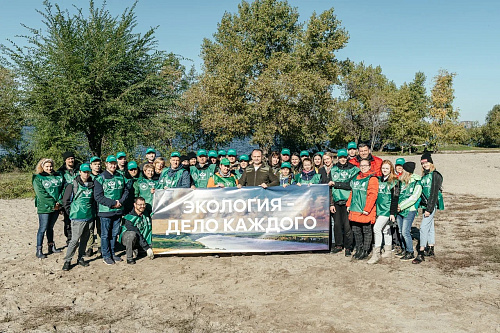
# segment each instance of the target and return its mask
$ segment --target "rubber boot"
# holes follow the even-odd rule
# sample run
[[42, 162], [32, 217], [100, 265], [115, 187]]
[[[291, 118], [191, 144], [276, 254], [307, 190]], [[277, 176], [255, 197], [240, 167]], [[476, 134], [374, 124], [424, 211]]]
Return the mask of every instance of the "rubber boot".
[[46, 255], [42, 253], [42, 246], [37, 246], [36, 255], [36, 257], [40, 259], [44, 259], [48, 257]]
[[381, 257], [380, 252], [381, 248], [379, 247], [374, 247], [373, 249], [371, 258], [366, 262], [369, 264], [374, 264], [378, 262]]
[[56, 253], [60, 253], [62, 250], [56, 248], [55, 243], [49, 243], [48, 246], [48, 252], [49, 254]]
[[381, 258], [392, 258], [392, 246], [390, 245], [385, 245], [384, 247], [384, 251], [381, 256]]

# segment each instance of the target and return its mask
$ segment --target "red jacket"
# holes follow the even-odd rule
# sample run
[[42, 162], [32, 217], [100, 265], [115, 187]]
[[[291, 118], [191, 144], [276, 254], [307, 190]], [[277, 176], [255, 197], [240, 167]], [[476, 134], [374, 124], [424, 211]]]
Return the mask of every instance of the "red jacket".
[[[374, 176], [382, 176], [381, 169], [382, 164], [383, 160], [381, 158], [374, 156], [371, 153], [368, 157], [368, 161], [369, 160], [371, 165], [370, 169], [373, 173]], [[361, 159], [358, 154], [358, 156], [357, 157], [349, 160], [349, 163], [353, 164], [359, 168], [360, 161]]]
[[[369, 223], [374, 224], [376, 220], [376, 202], [378, 194], [379, 186], [378, 179], [375, 177], [371, 177], [368, 183], [367, 192], [367, 196], [365, 206], [363, 210], [369, 213], [368, 216], [358, 212], [349, 211], [349, 220], [354, 222], [363, 223]], [[367, 177], [373, 175], [371, 172], [364, 174], [359, 172], [356, 179], [362, 179]], [[347, 201], [346, 206], [350, 208], [352, 197], [352, 190]]]

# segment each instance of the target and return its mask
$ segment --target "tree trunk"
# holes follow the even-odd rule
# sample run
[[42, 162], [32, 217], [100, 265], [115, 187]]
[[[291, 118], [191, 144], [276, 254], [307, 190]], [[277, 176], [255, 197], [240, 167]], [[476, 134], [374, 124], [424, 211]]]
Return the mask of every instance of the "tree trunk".
[[89, 147], [92, 152], [93, 156], [101, 156], [102, 148], [102, 136], [98, 136], [91, 131], [90, 132], [86, 134], [87, 140], [88, 138]]

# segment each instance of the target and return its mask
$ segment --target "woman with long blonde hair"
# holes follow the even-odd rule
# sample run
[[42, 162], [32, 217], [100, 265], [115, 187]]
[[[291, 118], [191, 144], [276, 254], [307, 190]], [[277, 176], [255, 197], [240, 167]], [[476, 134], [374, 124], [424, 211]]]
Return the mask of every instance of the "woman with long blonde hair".
[[36, 196], [35, 199], [39, 221], [39, 226], [37, 234], [37, 245], [36, 254], [37, 258], [43, 259], [47, 257], [42, 251], [43, 239], [46, 234], [48, 244], [48, 254], [61, 252], [55, 245], [53, 237], [53, 228], [58, 218], [59, 212], [62, 207], [62, 202], [63, 186], [64, 180], [62, 175], [54, 170], [54, 160], [47, 158], [42, 158], [37, 164], [35, 173], [32, 178], [32, 182]]
[[[368, 264], [372, 264], [377, 263], [380, 258], [389, 258], [392, 253], [392, 237], [389, 222], [394, 223], [396, 219], [399, 195], [399, 182], [392, 162], [388, 160], [383, 160], [381, 167], [382, 176], [378, 177], [379, 181], [378, 194], [376, 202], [377, 217], [373, 229], [375, 242], [372, 256], [368, 262]], [[384, 241], [384, 251], [381, 257], [382, 238]]]

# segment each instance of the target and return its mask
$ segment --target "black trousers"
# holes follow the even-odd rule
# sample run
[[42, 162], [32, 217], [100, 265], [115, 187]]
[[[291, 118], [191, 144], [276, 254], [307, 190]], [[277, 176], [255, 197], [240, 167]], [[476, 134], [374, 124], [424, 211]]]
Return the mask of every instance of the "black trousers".
[[69, 244], [69, 242], [71, 239], [72, 234], [71, 229], [71, 222], [70, 218], [68, 214], [65, 210], [63, 210], [64, 224], [64, 235], [66, 236], [67, 240], [67, 244]]
[[370, 250], [372, 243], [373, 236], [372, 235], [372, 228], [370, 223], [364, 223], [352, 222], [352, 229], [357, 246], [362, 245], [363, 250]]
[[353, 236], [350, 224], [348, 218], [348, 214], [346, 205], [340, 205], [335, 202], [334, 224], [334, 232], [335, 246], [342, 247], [346, 249], [352, 250]]

